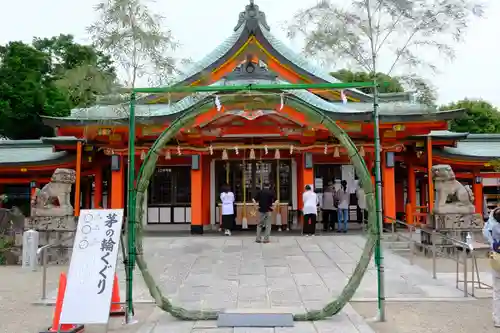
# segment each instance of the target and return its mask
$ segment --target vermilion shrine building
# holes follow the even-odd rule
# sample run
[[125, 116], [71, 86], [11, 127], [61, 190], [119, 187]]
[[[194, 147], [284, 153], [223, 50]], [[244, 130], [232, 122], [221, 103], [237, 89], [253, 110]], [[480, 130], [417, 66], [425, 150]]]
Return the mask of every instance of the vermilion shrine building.
[[[233, 188], [237, 202], [237, 225], [246, 218], [248, 225], [256, 224], [256, 220], [248, 206], [254, 193], [264, 181], [270, 182], [277, 191], [283, 224], [287, 223], [292, 211], [301, 209], [301, 195], [305, 184], [313, 184], [318, 192], [331, 180], [346, 179], [355, 191], [355, 175], [344, 150], [321, 124], [310, 123], [301, 110], [313, 108], [334, 119], [352, 137], [370, 169], [374, 163], [373, 97], [356, 89], [338, 91], [306, 90], [232, 93], [162, 94], [140, 96], [137, 107], [136, 171], [152, 144], [163, 130], [179, 115], [194, 108], [205, 107], [207, 111], [186, 127], [163, 149], [148, 190], [147, 211], [142, 222], [151, 230], [187, 228], [194, 233], [202, 233], [205, 228], [219, 222], [218, 196], [222, 184], [226, 182]], [[433, 196], [433, 187], [428, 178], [429, 166], [436, 164], [451, 164], [461, 182], [471, 184], [476, 200], [476, 210], [482, 214], [485, 204], [496, 205], [499, 179], [489, 163], [500, 156], [500, 136], [448, 132], [448, 122], [463, 115], [465, 110], [440, 111], [415, 102], [411, 93], [396, 94], [381, 94], [380, 106], [384, 216], [388, 216], [423, 222]], [[94, 107], [73, 110], [69, 117], [45, 117], [44, 122], [54, 128], [57, 137], [23, 141], [0, 140], [0, 192], [9, 195], [8, 205], [19, 205], [28, 213], [30, 190], [45, 185], [56, 168], [71, 168], [77, 171], [77, 183], [74, 188], [75, 214], [79, 215], [79, 209], [99, 207], [125, 208], [128, 143], [128, 103], [126, 96], [122, 100], [102, 102]], [[178, 86], [301, 83], [333, 83], [340, 82], [295, 53], [272, 35], [264, 15], [256, 5], [248, 5], [242, 13], [232, 35], [175, 82]], [[351, 202], [351, 220], [357, 220], [356, 197], [354, 193]]]

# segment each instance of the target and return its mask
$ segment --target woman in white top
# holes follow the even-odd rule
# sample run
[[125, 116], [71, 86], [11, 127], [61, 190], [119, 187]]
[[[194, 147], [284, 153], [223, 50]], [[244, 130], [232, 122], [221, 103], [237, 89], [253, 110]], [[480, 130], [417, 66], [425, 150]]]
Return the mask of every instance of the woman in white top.
[[221, 192], [220, 197], [222, 204], [222, 228], [225, 232], [225, 235], [229, 236], [231, 235], [231, 231], [233, 227], [235, 217], [234, 212], [234, 205], [235, 197], [233, 192], [231, 192], [229, 185], [225, 184], [222, 189], [222, 194]]
[[318, 199], [317, 195], [312, 189], [311, 185], [305, 185], [305, 191], [303, 194], [303, 212], [304, 216], [303, 227], [303, 232], [306, 236], [315, 234], [316, 226], [317, 213]]

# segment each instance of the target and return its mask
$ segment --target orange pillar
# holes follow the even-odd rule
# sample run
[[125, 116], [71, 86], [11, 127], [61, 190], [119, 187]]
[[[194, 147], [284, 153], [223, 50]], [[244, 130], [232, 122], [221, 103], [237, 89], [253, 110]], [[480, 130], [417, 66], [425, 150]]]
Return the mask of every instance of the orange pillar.
[[191, 168], [191, 234], [203, 234], [203, 224], [204, 220], [203, 207], [203, 193], [204, 195], [203, 186], [203, 174], [202, 155], [196, 155], [199, 157], [193, 156], [193, 159], [198, 158], [197, 169]]
[[118, 158], [119, 164], [116, 169], [111, 171], [111, 185], [108, 190], [108, 192], [112, 192], [110, 208], [113, 209], [124, 209], [125, 207], [124, 197], [125, 175], [125, 171], [124, 160], [123, 156], [117, 156], [114, 158]]
[[[387, 166], [387, 154], [392, 152], [384, 153], [383, 165], [382, 169], [383, 189], [383, 204], [384, 216], [394, 219], [396, 218], [396, 200], [395, 196], [396, 192], [395, 185], [395, 171], [394, 166]], [[385, 219], [385, 223], [393, 223], [393, 221], [389, 219]]]
[[480, 173], [474, 173], [473, 186], [473, 191], [475, 202], [475, 212], [482, 215], [483, 217], [483, 204], [484, 200], [483, 195], [483, 190], [482, 179], [479, 174]]
[[102, 207], [103, 191], [103, 176], [102, 169], [98, 168], [97, 168], [94, 173], [94, 185], [95, 183], [94, 190], [93, 205], [95, 209], [99, 209], [104, 207]]
[[203, 184], [202, 188], [203, 196], [202, 209], [203, 207], [203, 218], [202, 220], [204, 225], [210, 225], [210, 187], [211, 183], [210, 164], [211, 160], [207, 156], [203, 156], [201, 165], [203, 166], [203, 178], [202, 180]]
[[433, 213], [434, 201], [434, 186], [432, 174], [433, 159], [432, 142], [432, 138], [429, 134], [427, 137], [427, 156], [428, 178], [428, 189], [429, 193], [428, 198], [429, 206], [428, 204], [429, 209], [429, 213], [432, 214]]
[[82, 153], [82, 143], [80, 140], [78, 143], [77, 141], [76, 164], [76, 170], [75, 191], [75, 195], [74, 200], [75, 198], [74, 209], [74, 216], [79, 216], [80, 212], [81, 196], [81, 175]]

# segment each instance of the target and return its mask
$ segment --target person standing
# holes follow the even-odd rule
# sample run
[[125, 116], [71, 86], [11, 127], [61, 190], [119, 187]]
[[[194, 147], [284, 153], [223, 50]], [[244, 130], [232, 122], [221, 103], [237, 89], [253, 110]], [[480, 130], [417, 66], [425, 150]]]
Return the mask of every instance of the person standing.
[[335, 194], [332, 182], [329, 182], [327, 187], [324, 192], [322, 196], [321, 208], [322, 212], [323, 231], [327, 231], [331, 230], [333, 231], [335, 227], [335, 222], [334, 218], [337, 214], [335, 204]]
[[259, 224], [257, 225], [256, 236], [256, 242], [261, 244], [262, 240], [261, 236], [262, 232], [262, 229], [264, 229], [264, 236], [263, 243], [269, 243], [270, 236], [272, 223], [271, 216], [273, 209], [273, 204], [274, 206], [278, 203], [275, 199], [275, 193], [270, 189], [269, 183], [265, 182], [262, 187], [262, 189], [258, 191], [256, 195], [252, 200], [254, 205], [257, 206], [258, 204], [259, 218]]
[[303, 234], [307, 236], [315, 234], [318, 204], [318, 198], [316, 193], [312, 189], [311, 185], [305, 185], [305, 191], [303, 194], [303, 213], [304, 217], [303, 224]]
[[235, 197], [228, 184], [225, 184], [222, 189], [222, 194], [221, 192], [220, 197], [222, 204], [222, 227], [224, 230], [226, 236], [230, 236], [233, 227], [235, 216], [234, 205]]
[[336, 199], [338, 203], [338, 227], [337, 232], [341, 232], [346, 233], [348, 229], [349, 212], [350, 198], [350, 192], [347, 187], [347, 182], [343, 179], [341, 183], [341, 188], [337, 191], [336, 195]]
[[500, 257], [500, 208], [496, 208], [491, 212], [489, 217], [483, 228], [483, 235], [490, 245], [491, 249], [490, 258], [490, 263], [492, 267], [492, 276], [493, 284], [492, 282], [493, 293], [492, 314], [494, 327], [500, 328], [500, 267], [498, 267], [500, 264], [498, 261]]

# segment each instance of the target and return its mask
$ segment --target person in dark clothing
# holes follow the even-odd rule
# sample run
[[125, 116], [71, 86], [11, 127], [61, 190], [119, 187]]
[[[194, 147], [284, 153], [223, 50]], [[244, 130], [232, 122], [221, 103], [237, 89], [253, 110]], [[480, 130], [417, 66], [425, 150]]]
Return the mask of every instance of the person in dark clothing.
[[256, 196], [252, 200], [255, 206], [258, 206], [259, 216], [259, 224], [257, 225], [256, 238], [256, 242], [258, 243], [262, 242], [261, 233], [264, 228], [264, 243], [269, 243], [269, 239], [271, 231], [272, 220], [271, 219], [271, 215], [273, 208], [277, 203], [274, 192], [270, 188], [269, 183], [264, 183], [262, 189], [257, 192]]
[[335, 226], [335, 221], [336, 223], [335, 217], [337, 213], [335, 205], [335, 191], [332, 182], [328, 182], [328, 186], [324, 191], [322, 197], [322, 202], [321, 207], [322, 215], [323, 231], [334, 230]]

